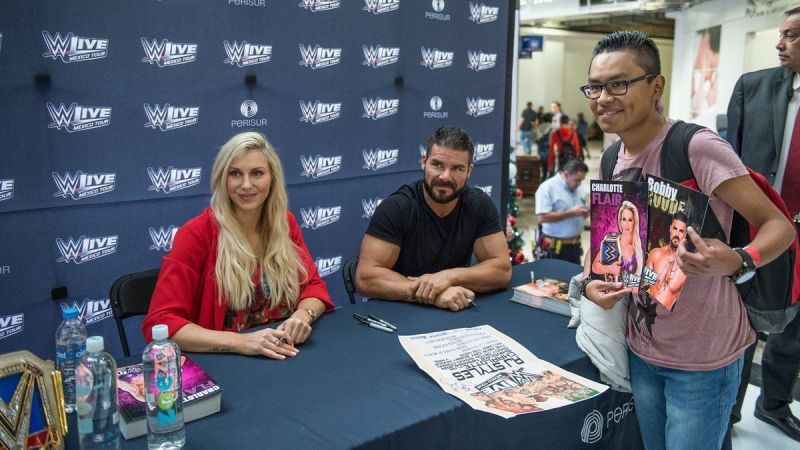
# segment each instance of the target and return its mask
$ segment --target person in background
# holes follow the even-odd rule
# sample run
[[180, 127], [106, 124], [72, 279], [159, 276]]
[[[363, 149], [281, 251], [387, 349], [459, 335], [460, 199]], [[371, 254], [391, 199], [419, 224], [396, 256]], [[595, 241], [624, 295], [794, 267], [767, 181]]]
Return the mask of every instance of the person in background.
[[575, 120], [569, 119], [569, 127], [574, 133], [577, 136], [579, 148], [577, 155], [578, 159], [585, 161], [589, 156], [588, 143], [583, 137], [577, 130], [577, 124]]
[[546, 179], [549, 175], [547, 168], [547, 162], [549, 150], [549, 141], [552, 130], [551, 124], [552, 116], [550, 113], [542, 115], [538, 120], [538, 124], [534, 129], [537, 146], [537, 151], [539, 158], [541, 180]]
[[580, 145], [577, 134], [569, 127], [569, 117], [563, 114], [560, 119], [560, 127], [551, 133], [549, 141], [549, 150], [547, 160], [547, 167], [550, 176], [561, 170], [568, 161], [578, 157], [580, 150]]
[[585, 149], [585, 158], [591, 158], [588, 145], [589, 137], [588, 135], [589, 131], [589, 125], [585, 118], [583, 113], [579, 112], [576, 116], [576, 130], [581, 141], [582, 148]]
[[[147, 315], [142, 325], [146, 340], [150, 342], [152, 325], [166, 324], [173, 340], [186, 352], [233, 352], [248, 355], [261, 355], [276, 359], [296, 356], [299, 351], [296, 346], [305, 342], [312, 331], [312, 324], [325, 312], [334, 309], [325, 283], [319, 276], [295, 218], [288, 210], [282, 167], [275, 151], [263, 135], [251, 131], [236, 135], [223, 145], [216, 157], [212, 168], [211, 191], [211, 206], [179, 228], [170, 253], [165, 255]], [[277, 327], [246, 333], [239, 331], [281, 320]]]
[[551, 124], [552, 129], [558, 129], [561, 123], [561, 118], [563, 114], [562, 108], [560, 102], [554, 100], [550, 106], [550, 111], [552, 115]]
[[526, 155], [532, 154], [533, 132], [534, 123], [537, 118], [537, 114], [533, 111], [531, 102], [527, 102], [526, 109], [522, 112], [518, 126], [520, 142]]
[[538, 221], [541, 225], [542, 233], [537, 244], [554, 258], [580, 264], [582, 252], [581, 243], [581, 234], [583, 230], [585, 217], [590, 213], [586, 203], [586, 194], [580, 186], [588, 171], [587, 165], [576, 159], [572, 159], [564, 165], [561, 172], [540, 184], [535, 194], [535, 211]]
[[[700, 191], [713, 198], [709, 205], [728, 235], [735, 209], [758, 231], [748, 248], [734, 250], [718, 239], [704, 239], [690, 226], [676, 252], [677, 265], [687, 277], [680, 295], [678, 307], [670, 311], [656, 301], [651, 309], [646, 309], [628, 297], [628, 323], [626, 335], [632, 391], [636, 399], [636, 413], [645, 447], [654, 449], [673, 448], [721, 449], [739, 384], [744, 351], [756, 339], [733, 281], [745, 274], [748, 266], [743, 255], [760, 254], [758, 266], [768, 263], [791, 245], [794, 233], [792, 225], [758, 188], [728, 143], [710, 130], [702, 129], [692, 136], [686, 151]], [[662, 74], [658, 48], [651, 38], [639, 31], [621, 31], [606, 35], [595, 46], [588, 70], [588, 84], [580, 88], [589, 101], [589, 106], [603, 131], [618, 134], [622, 142], [611, 180], [644, 181], [644, 174], [662, 175], [660, 162], [663, 142], [674, 122], [658, 112], [657, 106], [664, 92], [666, 80]], [[585, 297], [607, 310], [632, 291], [622, 284], [585, 278], [580, 288]], [[697, 250], [692, 254], [686, 248], [688, 238]], [[586, 258], [585, 275], [589, 274], [590, 260]]]
[[[474, 144], [468, 134], [457, 127], [441, 127], [427, 140], [427, 152], [422, 161], [423, 179], [403, 186], [380, 203], [372, 218], [362, 241], [355, 281], [360, 295], [388, 300], [422, 303], [453, 311], [459, 311], [469, 306], [477, 292], [487, 292], [507, 287], [511, 277], [511, 268], [506, 241], [497, 209], [487, 193], [466, 184], [473, 169]], [[479, 263], [470, 266], [473, 253]]]
[[[780, 193], [794, 219], [795, 228], [800, 226], [800, 122], [797, 118], [800, 107], [800, 6], [787, 11], [779, 32], [777, 47], [780, 67], [743, 74], [737, 82], [728, 105], [727, 117], [728, 129], [726, 137], [745, 165], [765, 176]], [[800, 370], [800, 314], [780, 333], [769, 333], [761, 362], [762, 381], [761, 392], [755, 407], [755, 417], [775, 426], [792, 439], [800, 441], [800, 419], [793, 415], [789, 407], [793, 400], [792, 391]], [[749, 380], [755, 344], [747, 350], [736, 406], [731, 415], [731, 424], [741, 420], [741, 406]]]

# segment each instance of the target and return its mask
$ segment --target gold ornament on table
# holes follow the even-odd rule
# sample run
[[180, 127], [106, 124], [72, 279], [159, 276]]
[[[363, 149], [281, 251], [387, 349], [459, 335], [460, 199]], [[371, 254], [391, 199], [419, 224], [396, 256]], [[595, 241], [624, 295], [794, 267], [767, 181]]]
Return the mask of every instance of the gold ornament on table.
[[67, 433], [67, 423], [60, 372], [56, 370], [52, 361], [44, 361], [26, 350], [0, 355], [0, 448], [15, 449], [64, 449], [64, 437]]

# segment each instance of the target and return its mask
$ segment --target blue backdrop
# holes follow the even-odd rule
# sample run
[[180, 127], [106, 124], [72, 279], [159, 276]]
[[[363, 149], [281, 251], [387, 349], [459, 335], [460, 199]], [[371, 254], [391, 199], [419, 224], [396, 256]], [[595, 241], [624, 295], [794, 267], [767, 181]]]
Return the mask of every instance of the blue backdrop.
[[[311, 0], [109, 1], [62, 2], [17, 0], [0, 3], [0, 221], [0, 353], [25, 348], [52, 360], [55, 334], [63, 304], [78, 304], [91, 334], [104, 335], [111, 354], [121, 355], [107, 295], [113, 281], [124, 274], [156, 267], [169, 249], [176, 229], [208, 205], [210, 166], [219, 147], [234, 134], [250, 129], [264, 133], [276, 148], [285, 167], [291, 208], [302, 226], [306, 242], [337, 303], [347, 302], [340, 271], [342, 263], [356, 252], [375, 205], [402, 184], [421, 178], [420, 155], [428, 136], [441, 125], [464, 127], [478, 144], [471, 184], [484, 188], [499, 206], [505, 184], [502, 179], [503, 144], [508, 141], [505, 123], [510, 1]], [[67, 286], [70, 298], [57, 303], [51, 299], [51, 288]], [[129, 334], [134, 350], [142, 339], [134, 324]]]

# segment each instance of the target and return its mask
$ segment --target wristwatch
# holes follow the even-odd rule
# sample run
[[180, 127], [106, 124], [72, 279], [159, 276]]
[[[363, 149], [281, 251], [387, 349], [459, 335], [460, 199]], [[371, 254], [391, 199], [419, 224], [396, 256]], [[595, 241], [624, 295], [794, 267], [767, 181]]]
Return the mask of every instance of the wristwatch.
[[305, 309], [305, 310], [311, 318], [313, 323], [317, 318], [318, 314], [312, 309]]
[[586, 289], [589, 283], [596, 280], [589, 277], [585, 278], [587, 279], [582, 280], [579, 287], [580, 293], [583, 297], [586, 297]]
[[733, 249], [736, 253], [740, 255], [742, 259], [742, 266], [734, 273], [728, 277], [736, 284], [743, 284], [751, 280], [755, 275], [756, 268], [755, 263], [751, 255], [743, 249], [738, 247]]

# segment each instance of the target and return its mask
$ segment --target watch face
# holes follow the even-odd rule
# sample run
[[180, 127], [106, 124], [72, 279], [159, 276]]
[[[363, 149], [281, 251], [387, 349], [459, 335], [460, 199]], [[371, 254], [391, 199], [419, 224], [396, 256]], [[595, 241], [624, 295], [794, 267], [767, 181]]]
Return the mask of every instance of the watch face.
[[741, 275], [734, 280], [735, 284], [743, 284], [749, 281], [755, 276], [756, 272], [752, 270]]

